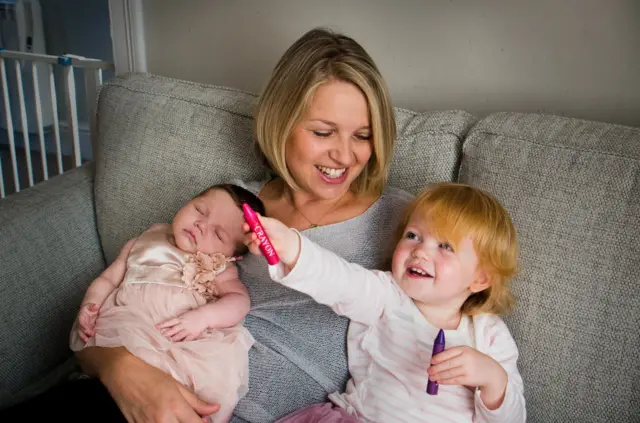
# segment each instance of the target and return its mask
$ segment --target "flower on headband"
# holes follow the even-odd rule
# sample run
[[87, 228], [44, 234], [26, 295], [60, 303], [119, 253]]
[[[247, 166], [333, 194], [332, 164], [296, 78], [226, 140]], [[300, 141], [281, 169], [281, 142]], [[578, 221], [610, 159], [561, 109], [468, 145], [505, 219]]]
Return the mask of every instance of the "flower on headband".
[[228, 262], [236, 261], [238, 258], [234, 257], [228, 258], [220, 253], [206, 254], [199, 251], [194, 254], [189, 254], [187, 262], [183, 267], [183, 274], [182, 279], [189, 289], [200, 293], [205, 299], [209, 300], [217, 297], [219, 294], [215, 281], [215, 277], [224, 271]]

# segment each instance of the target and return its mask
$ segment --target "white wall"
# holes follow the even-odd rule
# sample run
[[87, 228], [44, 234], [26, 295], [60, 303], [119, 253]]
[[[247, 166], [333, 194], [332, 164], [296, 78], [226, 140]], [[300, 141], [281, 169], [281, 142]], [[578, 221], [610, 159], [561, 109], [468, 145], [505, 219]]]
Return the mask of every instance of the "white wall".
[[235, 87], [256, 92], [263, 86], [278, 58], [293, 41], [312, 26], [325, 25], [342, 31], [358, 40], [374, 58], [388, 82], [395, 105], [420, 111], [440, 109], [463, 109], [480, 116], [497, 111], [540, 112], [640, 126], [640, 0], [387, 0], [185, 0], [143, 0], [143, 7], [148, 71], [173, 77]]

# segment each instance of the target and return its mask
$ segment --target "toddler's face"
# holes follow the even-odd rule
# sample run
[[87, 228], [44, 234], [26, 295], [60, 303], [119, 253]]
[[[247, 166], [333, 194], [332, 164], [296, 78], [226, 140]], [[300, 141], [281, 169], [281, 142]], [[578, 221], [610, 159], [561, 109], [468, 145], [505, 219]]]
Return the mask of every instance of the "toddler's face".
[[395, 279], [406, 294], [419, 303], [442, 306], [453, 306], [460, 307], [464, 301], [471, 293], [468, 288], [473, 288], [478, 276], [478, 259], [471, 238], [464, 238], [455, 249], [445, 240], [437, 239], [431, 235], [428, 224], [422, 217], [413, 213], [394, 252], [392, 264], [392, 272]]
[[220, 189], [213, 189], [205, 194], [190, 201], [176, 213], [173, 219], [172, 228], [177, 247], [186, 252], [193, 253], [200, 251], [206, 254], [221, 253], [227, 256], [232, 256], [241, 242], [243, 237], [242, 225], [244, 221], [243, 213], [227, 192]]

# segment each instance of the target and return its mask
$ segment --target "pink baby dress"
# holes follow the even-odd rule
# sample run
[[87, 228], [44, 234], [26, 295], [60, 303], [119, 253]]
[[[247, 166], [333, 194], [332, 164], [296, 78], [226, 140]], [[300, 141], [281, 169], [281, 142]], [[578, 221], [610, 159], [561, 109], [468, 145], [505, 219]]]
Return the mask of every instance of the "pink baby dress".
[[194, 283], [197, 271], [194, 266], [199, 257], [184, 252], [176, 247], [170, 225], [154, 225], [137, 239], [129, 254], [126, 273], [123, 282], [106, 300], [100, 309], [95, 329], [96, 335], [85, 344], [77, 334], [75, 324], [71, 334], [71, 348], [74, 352], [90, 346], [111, 347], [124, 346], [133, 354], [150, 364], [170, 374], [178, 381], [191, 389], [204, 400], [222, 405], [220, 411], [211, 416], [210, 421], [215, 423], [228, 421], [237, 402], [248, 391], [248, 352], [254, 341], [249, 332], [240, 324], [230, 328], [209, 330], [195, 341], [171, 342], [162, 335], [155, 325], [205, 304], [215, 291], [215, 280], [203, 288], [202, 284]]

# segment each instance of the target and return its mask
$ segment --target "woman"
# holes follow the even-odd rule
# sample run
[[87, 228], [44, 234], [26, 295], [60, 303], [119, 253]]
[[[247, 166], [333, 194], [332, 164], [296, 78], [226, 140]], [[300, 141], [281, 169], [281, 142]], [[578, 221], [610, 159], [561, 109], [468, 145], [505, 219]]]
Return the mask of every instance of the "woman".
[[[263, 201], [267, 215], [301, 231], [316, 242], [346, 258], [368, 267], [383, 265], [391, 256], [393, 238], [401, 214], [411, 198], [406, 192], [385, 188], [395, 135], [395, 120], [386, 87], [372, 59], [355, 41], [347, 37], [321, 30], [312, 30], [294, 43], [282, 57], [258, 103], [255, 125], [258, 153], [275, 175], [270, 181], [243, 184]], [[236, 408], [235, 415], [252, 422], [270, 422], [302, 405], [325, 401], [328, 393], [341, 390], [348, 377], [345, 349], [347, 321], [305, 295], [293, 291], [271, 281], [262, 257], [248, 256], [241, 264], [241, 275], [249, 289], [253, 308], [244, 324], [254, 336], [257, 344], [250, 352], [249, 392]]]
[[[402, 191], [385, 187], [395, 138], [395, 122], [387, 88], [374, 62], [362, 47], [351, 38], [316, 28], [305, 34], [288, 49], [277, 65], [258, 103], [255, 124], [258, 152], [274, 175], [269, 181], [242, 183], [233, 180], [258, 195], [265, 205], [266, 214], [304, 232], [307, 237], [351, 261], [367, 267], [382, 268], [391, 257], [393, 238], [403, 210], [413, 197]], [[313, 403], [325, 401], [328, 393], [341, 390], [348, 377], [346, 354], [346, 320], [304, 295], [271, 282], [264, 258], [249, 255], [240, 264], [240, 276], [249, 289], [253, 307], [244, 324], [257, 341], [250, 352], [249, 393], [238, 405], [232, 422], [270, 422], [292, 411]], [[200, 422], [200, 416], [215, 412], [217, 405], [205, 404], [167, 375], [139, 360], [122, 348], [87, 348], [77, 354], [84, 371], [100, 379], [127, 420], [138, 422]], [[102, 387], [94, 383], [91, 388], [113, 408]]]

